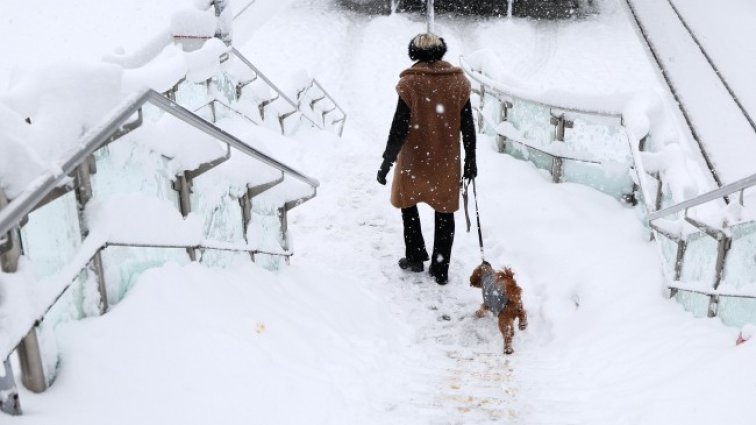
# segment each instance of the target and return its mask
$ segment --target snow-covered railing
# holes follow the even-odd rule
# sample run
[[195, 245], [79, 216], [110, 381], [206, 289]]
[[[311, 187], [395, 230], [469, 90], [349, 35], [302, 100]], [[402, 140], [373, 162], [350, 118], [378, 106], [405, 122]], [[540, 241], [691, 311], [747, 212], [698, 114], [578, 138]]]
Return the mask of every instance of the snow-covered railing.
[[[635, 185], [631, 177], [630, 170], [632, 166], [631, 153], [623, 134], [616, 130], [622, 126], [622, 113], [605, 102], [602, 109], [583, 108], [560, 103], [529, 99], [526, 94], [507, 89], [480, 70], [475, 69], [462, 57], [460, 64], [475, 84], [473, 90], [480, 100], [475, 107], [481, 131], [487, 130], [495, 134], [499, 151], [533, 162], [538, 167], [550, 171], [554, 182], [571, 181], [587, 184], [630, 204], [635, 204]], [[495, 100], [491, 103], [487, 103], [488, 98]]]
[[[312, 114], [316, 117], [311, 119], [314, 121], [319, 121], [325, 127], [331, 127], [338, 126], [338, 135], [342, 136], [347, 117], [347, 115], [345, 111], [317, 80], [313, 78], [307, 86], [298, 91], [297, 95], [298, 103], [298, 109], [302, 112], [304, 104], [306, 107], [304, 114]], [[333, 119], [327, 120], [330, 115], [335, 115]]]
[[[554, 182], [567, 181], [585, 183], [634, 205], [638, 204], [662, 258], [670, 296], [674, 297], [697, 315], [720, 316], [725, 323], [738, 326], [747, 323], [756, 323], [756, 303], [753, 277], [756, 273], [756, 222], [744, 208], [744, 191], [756, 184], [756, 176], [750, 176], [720, 188], [704, 190], [696, 188], [701, 194], [690, 198], [693, 188], [680, 183], [690, 179], [686, 165], [679, 157], [666, 158], [666, 162], [680, 162], [682, 171], [664, 163], [667, 145], [654, 152], [651, 120], [638, 111], [638, 105], [627, 107], [622, 103], [633, 104], [633, 99], [610, 97], [583, 97], [576, 100], [579, 105], [566, 105], [563, 100], [576, 98], [563, 93], [538, 93], [529, 95], [528, 90], [509, 86], [489, 76], [484, 70], [488, 57], [483, 57], [474, 67], [462, 57], [461, 65], [473, 82], [479, 102], [476, 108], [481, 129], [494, 133], [500, 151], [531, 161], [537, 166], [551, 171]], [[571, 162], [576, 167], [597, 167], [601, 169], [581, 175], [574, 170], [565, 172], [565, 164]], [[590, 132], [591, 126], [603, 126], [606, 130]], [[728, 195], [740, 192], [739, 200], [728, 199]]]
[[[24, 384], [34, 392], [44, 391], [54, 378], [57, 360], [52, 329], [63, 317], [80, 317], [105, 313], [110, 303], [121, 299], [131, 283], [144, 269], [170, 261], [201, 261], [220, 265], [237, 257], [213, 257], [212, 252], [242, 253], [250, 261], [269, 256], [268, 265], [276, 257], [289, 258], [287, 211], [315, 196], [319, 182], [268, 155], [151, 89], [125, 99], [103, 122], [87, 132], [55, 168], [33, 180], [10, 200], [0, 192], [0, 264], [2, 268], [0, 275], [0, 355], [5, 365], [0, 396], [4, 412], [21, 413], [8, 355], [17, 350]], [[181, 141], [172, 157], [162, 144], [171, 144], [171, 137]], [[260, 201], [255, 210], [252, 201]]]
[[[274, 114], [283, 135], [287, 134], [292, 130], [296, 129], [296, 125], [290, 127], [286, 124], [289, 118], [298, 118], [319, 129], [327, 129], [339, 125], [337, 134], [341, 137], [346, 118], [345, 112], [317, 81], [313, 80], [299, 95], [307, 95], [312, 87], [313, 95], [319, 95], [317, 100], [308, 97], [309, 101], [303, 104], [304, 97], [299, 96], [297, 103], [235, 48], [230, 52], [246, 69], [233, 73], [238, 75], [235, 85], [237, 98], [251, 97], [257, 106], [260, 120], [265, 121], [268, 109]], [[326, 110], [320, 110], [318, 103], [322, 100], [326, 100], [329, 105]], [[334, 112], [338, 112], [340, 116], [330, 121], [326, 121], [326, 116]], [[254, 86], [262, 84], [263, 91]], [[283, 102], [283, 108], [276, 106]]]

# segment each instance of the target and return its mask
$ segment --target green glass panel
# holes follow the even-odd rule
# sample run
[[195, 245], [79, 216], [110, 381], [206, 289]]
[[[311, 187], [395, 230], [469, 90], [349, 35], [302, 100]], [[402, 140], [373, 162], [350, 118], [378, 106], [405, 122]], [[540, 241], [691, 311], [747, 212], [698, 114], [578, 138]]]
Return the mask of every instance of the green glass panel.
[[[79, 226], [77, 203], [74, 192], [71, 191], [29, 214], [29, 220], [22, 228], [21, 232], [23, 251], [26, 258], [30, 260], [36, 279], [42, 281], [60, 271], [73, 259], [81, 244], [81, 234]], [[36, 283], [44, 286], [44, 281]]]
[[[204, 239], [233, 243], [237, 245], [246, 245], [243, 224], [242, 208], [239, 202], [239, 197], [243, 192], [244, 188], [228, 187], [223, 178], [213, 171], [210, 171], [193, 180], [192, 211], [202, 216], [203, 220]], [[228, 251], [204, 250], [201, 259], [203, 263], [212, 266], [227, 266], [237, 259], [249, 260], [249, 254]]]
[[746, 324], [756, 324], [756, 299], [725, 297], [720, 297], [719, 306], [719, 311], [718, 315], [725, 324], [732, 326], [741, 327]]
[[172, 181], [174, 177], [169, 163], [169, 159], [154, 152], [129, 140], [121, 139], [96, 151], [95, 156], [97, 171], [92, 177], [92, 183], [94, 195], [99, 201], [115, 194], [138, 193], [170, 201], [177, 209], [179, 208], [178, 193], [172, 189]]
[[515, 100], [512, 107], [509, 112], [509, 120], [515, 128], [517, 128], [527, 140], [546, 145], [550, 144], [554, 138], [553, 133], [553, 127], [550, 123], [551, 116], [549, 107], [534, 103], [520, 100]]
[[178, 264], [186, 264], [190, 261], [186, 250], [181, 248], [151, 248], [110, 246], [102, 254], [104, 272], [109, 304], [114, 305], [122, 300], [142, 273], [151, 268], [159, 267], [169, 262], [174, 262]]
[[175, 95], [175, 99], [178, 104], [192, 111], [196, 110], [208, 103], [209, 99], [208, 92], [208, 87], [206, 83], [195, 83], [185, 80], [178, 85], [178, 89]]
[[661, 253], [662, 254], [664, 271], [666, 276], [673, 278], [675, 273], [675, 266], [677, 259], [678, 244], [674, 241], [669, 239], [661, 234], [657, 233], [656, 240]]
[[718, 248], [717, 240], [702, 233], [694, 233], [688, 237], [681, 280], [684, 282], [700, 282], [706, 285], [713, 285], [715, 280], [715, 271]]
[[[272, 252], [282, 252], [284, 244], [282, 239], [281, 230], [281, 225], [279, 212], [276, 206], [260, 200], [253, 200], [253, 204], [252, 219], [248, 233], [249, 240], [252, 241], [252, 245], [259, 249]], [[255, 256], [255, 262], [262, 267], [271, 270], [279, 270], [285, 263], [284, 257], [259, 254]]]
[[750, 222], [731, 227], [732, 241], [731, 247], [727, 255], [726, 263], [723, 278], [724, 282], [736, 288], [741, 288], [756, 287], [756, 222]]
[[587, 185], [591, 187], [618, 199], [622, 197], [633, 193], [634, 184], [629, 174], [629, 169], [618, 164], [616, 168], [610, 168], [605, 165], [594, 164], [577, 161], [564, 160], [562, 179], [565, 181]]
[[696, 317], [706, 317], [707, 315], [710, 298], [709, 296], [686, 291], [679, 291], [675, 297], [678, 302], [683, 305], [686, 311], [690, 312]]

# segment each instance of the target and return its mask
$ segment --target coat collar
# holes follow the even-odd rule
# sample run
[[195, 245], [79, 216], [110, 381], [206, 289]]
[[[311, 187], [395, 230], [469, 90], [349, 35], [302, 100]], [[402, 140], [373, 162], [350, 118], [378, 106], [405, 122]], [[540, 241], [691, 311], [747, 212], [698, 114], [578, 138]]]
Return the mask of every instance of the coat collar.
[[462, 70], [460, 68], [456, 67], [445, 61], [441, 60], [440, 61], [428, 62], [417, 62], [412, 67], [405, 70], [400, 74], [400, 78], [407, 75], [430, 74], [441, 75], [458, 74], [462, 74]]

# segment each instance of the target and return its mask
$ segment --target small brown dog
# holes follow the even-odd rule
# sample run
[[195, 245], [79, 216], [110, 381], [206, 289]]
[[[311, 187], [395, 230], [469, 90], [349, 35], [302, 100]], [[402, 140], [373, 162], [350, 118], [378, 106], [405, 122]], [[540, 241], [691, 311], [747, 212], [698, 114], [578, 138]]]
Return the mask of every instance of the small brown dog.
[[475, 312], [476, 317], [481, 318], [489, 311], [498, 316], [498, 325], [504, 340], [504, 354], [513, 354], [512, 342], [514, 334], [514, 321], [516, 317], [519, 321], [519, 330], [525, 330], [527, 326], [527, 316], [521, 300], [521, 289], [517, 284], [514, 278], [514, 274], [510, 268], [506, 268], [502, 271], [495, 271], [489, 263], [485, 261], [474, 270], [470, 278], [470, 286], [482, 289], [484, 301], [479, 310]]

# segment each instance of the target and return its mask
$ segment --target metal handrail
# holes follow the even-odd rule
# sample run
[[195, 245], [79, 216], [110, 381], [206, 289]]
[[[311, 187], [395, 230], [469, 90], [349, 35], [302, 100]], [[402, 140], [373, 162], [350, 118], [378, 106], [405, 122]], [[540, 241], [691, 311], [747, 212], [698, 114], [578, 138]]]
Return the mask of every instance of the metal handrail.
[[[206, 240], [197, 244], [171, 244], [147, 243], [116, 241], [108, 241], [102, 244], [95, 249], [86, 261], [82, 261], [83, 265], [74, 269], [64, 270], [70, 274], [64, 278], [68, 282], [57, 294], [41, 315], [34, 321], [33, 326], [40, 324], [52, 308], [66, 293], [71, 287], [82, 271], [86, 269], [91, 261], [99, 254], [111, 247], [149, 248], [170, 249], [199, 249], [219, 251], [242, 252], [244, 253], [277, 256], [288, 258], [294, 255], [292, 251], [278, 252], [262, 250], [246, 246], [227, 244], [222, 242]], [[20, 340], [9, 346], [17, 346]], [[3, 353], [5, 356], [0, 355], [3, 358], [7, 357], [7, 353]]]
[[756, 174], [752, 175], [721, 187], [693, 198], [665, 208], [651, 213], [648, 216], [649, 222], [702, 204], [703, 204], [746, 189], [751, 187], [756, 186]]
[[484, 85], [494, 91], [495, 94], [523, 101], [537, 104], [561, 111], [587, 115], [592, 115], [611, 118], [622, 119], [622, 113], [618, 111], [610, 111], [593, 110], [585, 108], [579, 108], [572, 106], [562, 105], [531, 99], [521, 95], [511, 93], [504, 89], [495, 81], [482, 72], [473, 69], [471, 65], [465, 60], [464, 56], [460, 56], [460, 64], [462, 68], [469, 77], [480, 85]]
[[675, 290], [694, 293], [702, 295], [724, 297], [729, 298], [733, 298], [756, 299], [756, 293], [748, 293], [728, 292], [717, 289], [708, 290], [699, 288], [692, 287], [684, 285], [674, 284], [669, 284], [668, 287]]
[[[298, 108], [301, 112], [302, 99], [305, 99], [311, 88], [316, 87], [324, 96], [315, 100], [318, 101], [324, 98], [328, 99], [334, 106], [336, 110], [338, 110], [341, 115], [339, 119], [332, 121], [332, 125], [340, 122], [339, 129], [339, 137], [343, 134], [344, 129], [348, 115], [344, 109], [339, 104], [334, 97], [329, 94], [317, 79], [313, 78], [307, 87], [299, 91], [298, 98], [299, 96]], [[312, 102], [309, 107], [314, 110], [314, 102]]]
[[241, 118], [251, 123], [257, 125], [261, 125], [259, 123], [244, 113], [222, 101], [218, 99], [213, 99], [199, 107], [194, 109], [193, 113], [197, 114], [201, 110], [208, 107], [213, 107], [217, 104], [225, 108], [229, 111]]
[[63, 183], [79, 164], [103, 145], [109, 142], [116, 131], [127, 123], [127, 119], [148, 103], [153, 105], [214, 138], [227, 144], [243, 153], [285, 173], [307, 184], [315, 191], [319, 185], [318, 181], [261, 152], [205, 120], [154, 90], [149, 89], [128, 98], [107, 117], [103, 123], [93, 128], [83, 136], [78, 149], [65, 160], [60, 168], [60, 172], [49, 171], [37, 179], [20, 195], [15, 198], [4, 208], [0, 212], [0, 234], [5, 234], [18, 224], [45, 196]]
[[249, 68], [271, 88], [276, 92], [279, 97], [292, 107], [294, 111], [299, 112], [308, 121], [314, 126], [318, 128], [323, 128], [301, 111], [298, 104], [294, 102], [264, 74], [256, 67], [243, 55], [234, 47], [232, 47], [229, 52], [236, 57]]
[[[537, 146], [536, 143], [532, 143], [526, 138], [517, 138], [507, 135], [506, 137], [508, 141], [512, 141], [543, 154], [552, 157], [559, 157], [566, 160], [591, 164], [601, 164], [601, 161], [588, 158], [580, 158], [550, 151], [546, 146]], [[484, 115], [478, 107], [474, 108], [488, 124], [493, 124], [489, 118]], [[504, 135], [497, 131], [498, 134], [504, 136]]]
[[[712, 201], [751, 187], [756, 186], [756, 174], [750, 176], [732, 183], [723, 186], [689, 200], [655, 211], [649, 210], [648, 215], [648, 220], [651, 221]], [[492, 90], [497, 94], [549, 107], [572, 112], [584, 114], [613, 117], [617, 116], [621, 118], [621, 114], [608, 113], [583, 109], [558, 106], [545, 103], [509, 93], [484, 74], [473, 70], [467, 62], [461, 56], [460, 61], [463, 68], [472, 79]], [[637, 167], [641, 157], [633, 154], [633, 161]], [[639, 172], [639, 185], [644, 186]]]

